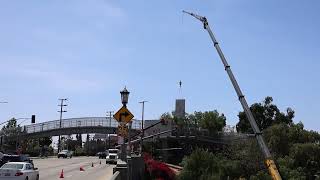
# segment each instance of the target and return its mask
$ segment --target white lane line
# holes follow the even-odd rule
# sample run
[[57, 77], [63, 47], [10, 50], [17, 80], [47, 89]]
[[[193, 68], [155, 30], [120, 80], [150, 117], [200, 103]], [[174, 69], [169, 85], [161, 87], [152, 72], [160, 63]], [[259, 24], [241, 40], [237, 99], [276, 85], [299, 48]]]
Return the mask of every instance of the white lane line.
[[68, 178], [69, 178], [73, 175], [69, 175], [67, 176], [65, 177]]

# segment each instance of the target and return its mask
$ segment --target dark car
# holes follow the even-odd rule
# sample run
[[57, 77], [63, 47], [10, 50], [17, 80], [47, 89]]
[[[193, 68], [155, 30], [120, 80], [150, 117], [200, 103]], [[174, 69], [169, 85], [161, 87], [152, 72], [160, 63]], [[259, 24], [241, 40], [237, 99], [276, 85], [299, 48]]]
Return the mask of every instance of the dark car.
[[97, 155], [99, 158], [100, 159], [105, 159], [107, 155], [107, 153], [105, 152], [98, 152]]
[[0, 167], [4, 164], [8, 162], [27, 162], [32, 164], [33, 166], [33, 162], [28, 156], [22, 155], [12, 155], [4, 154], [2, 158], [0, 160]]

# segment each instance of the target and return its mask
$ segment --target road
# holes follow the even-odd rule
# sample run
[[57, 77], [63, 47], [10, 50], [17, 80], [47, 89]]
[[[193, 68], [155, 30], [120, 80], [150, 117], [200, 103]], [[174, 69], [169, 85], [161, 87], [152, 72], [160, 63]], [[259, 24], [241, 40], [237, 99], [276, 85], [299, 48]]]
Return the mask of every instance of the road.
[[[59, 179], [62, 169], [64, 173], [64, 179], [73, 180], [86, 180], [90, 179], [95, 180], [108, 180], [112, 176], [113, 170], [114, 165], [105, 164], [105, 160], [102, 159], [100, 165], [100, 160], [96, 157], [74, 157], [70, 159], [57, 158], [37, 159], [33, 159], [35, 167], [39, 168], [40, 179], [45, 180], [55, 180]], [[86, 171], [80, 171], [80, 167], [84, 167], [82, 168]], [[95, 167], [91, 167], [93, 162], [94, 166]]]

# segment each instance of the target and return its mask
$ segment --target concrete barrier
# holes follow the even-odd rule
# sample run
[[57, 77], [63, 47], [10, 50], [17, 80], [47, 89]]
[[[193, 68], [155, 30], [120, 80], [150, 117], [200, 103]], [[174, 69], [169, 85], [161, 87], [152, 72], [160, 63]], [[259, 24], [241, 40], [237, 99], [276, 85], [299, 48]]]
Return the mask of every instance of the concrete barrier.
[[127, 180], [128, 178], [128, 167], [127, 163], [119, 159], [117, 161], [117, 166], [113, 168], [113, 173], [115, 174], [118, 170], [119, 174], [119, 180]]
[[118, 171], [116, 171], [110, 179], [111, 180], [120, 180], [120, 172]]

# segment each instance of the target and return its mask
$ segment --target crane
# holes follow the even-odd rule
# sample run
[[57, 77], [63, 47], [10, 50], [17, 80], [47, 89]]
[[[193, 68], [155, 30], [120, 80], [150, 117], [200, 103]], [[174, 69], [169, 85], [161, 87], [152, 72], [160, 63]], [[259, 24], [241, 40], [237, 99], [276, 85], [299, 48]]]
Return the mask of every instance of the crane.
[[218, 53], [226, 71], [232, 83], [237, 94], [239, 100], [243, 108], [252, 128], [254, 132], [257, 141], [261, 150], [264, 155], [265, 159], [265, 165], [267, 166], [269, 173], [271, 176], [273, 180], [280, 180], [282, 179], [277, 168], [275, 163], [267, 146], [262, 136], [262, 134], [257, 124], [244, 96], [231, 70], [230, 66], [227, 61], [219, 45], [219, 44], [210, 28], [209, 24], [206, 18], [193, 13], [182, 10], [184, 11], [182, 12], [188, 14], [201, 21], [203, 24], [204, 29], [208, 32], [213, 43]]

